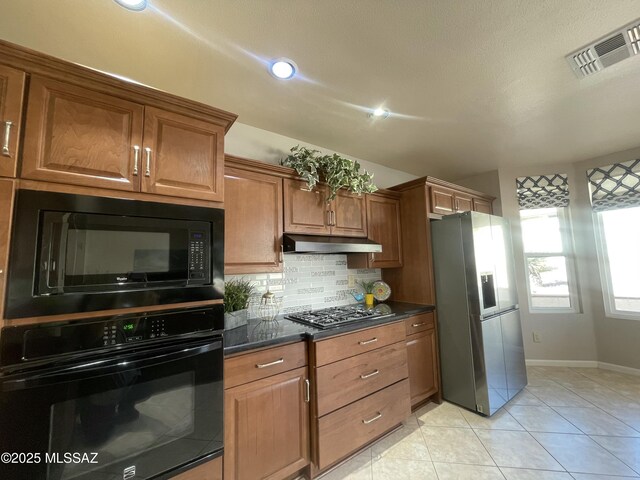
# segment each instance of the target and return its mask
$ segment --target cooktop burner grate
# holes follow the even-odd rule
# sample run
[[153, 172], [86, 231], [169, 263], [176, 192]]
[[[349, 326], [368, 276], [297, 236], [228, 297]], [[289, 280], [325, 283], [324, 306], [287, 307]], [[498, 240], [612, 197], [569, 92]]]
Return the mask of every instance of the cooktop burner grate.
[[298, 312], [286, 315], [285, 318], [296, 322], [312, 326], [321, 329], [325, 329], [337, 327], [348, 323], [391, 316], [394, 314], [385, 314], [373, 309], [368, 309], [361, 305], [350, 305], [352, 306], [333, 307], [319, 310]]

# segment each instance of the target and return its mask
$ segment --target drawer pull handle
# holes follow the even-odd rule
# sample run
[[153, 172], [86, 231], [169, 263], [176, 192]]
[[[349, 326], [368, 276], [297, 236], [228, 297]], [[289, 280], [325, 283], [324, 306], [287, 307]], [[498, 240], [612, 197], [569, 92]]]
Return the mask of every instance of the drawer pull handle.
[[6, 156], [10, 156], [10, 151], [9, 147], [10, 139], [10, 131], [13, 124], [11, 121], [5, 121], [5, 126], [3, 143], [2, 150], [2, 155]]
[[256, 364], [256, 368], [260, 369], [272, 366], [279, 364], [284, 363], [284, 358], [280, 358], [280, 359], [267, 363], [261, 364]]
[[366, 379], [374, 376], [380, 373], [381, 372], [377, 369], [372, 372], [367, 374], [364, 374], [360, 375], [361, 380], [362, 379]]
[[413, 327], [415, 328], [416, 327], [422, 326], [426, 324], [426, 322], [421, 322], [419, 323], [413, 323], [412, 326]]
[[364, 420], [363, 418], [362, 422], [364, 424], [369, 424], [374, 422], [378, 420], [383, 416], [381, 412], [378, 412], [377, 415], [372, 418], [368, 420]]
[[363, 341], [359, 341], [360, 346], [361, 345], [365, 345], [373, 343], [378, 341], [378, 339], [379, 338], [375, 337], [369, 340]]
[[305, 379], [305, 402], [308, 403], [310, 402], [310, 383], [309, 379]]

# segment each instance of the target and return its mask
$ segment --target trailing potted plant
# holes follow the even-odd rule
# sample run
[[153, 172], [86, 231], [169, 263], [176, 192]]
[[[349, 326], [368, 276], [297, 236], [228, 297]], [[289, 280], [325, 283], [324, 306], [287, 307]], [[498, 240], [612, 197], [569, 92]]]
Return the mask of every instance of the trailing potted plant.
[[255, 290], [253, 284], [249, 281], [242, 278], [240, 279], [233, 279], [225, 282], [224, 305], [224, 311], [225, 329], [230, 329], [247, 324], [248, 316], [248, 305], [250, 297], [254, 294]]
[[374, 280], [370, 281], [364, 280], [358, 280], [357, 283], [362, 289], [365, 294], [365, 304], [369, 307], [374, 305], [374, 297], [373, 293], [374, 285], [376, 281]]
[[323, 181], [328, 185], [330, 192], [327, 202], [332, 201], [336, 196], [339, 189], [344, 188], [355, 194], [372, 193], [377, 190], [376, 185], [372, 183], [373, 175], [364, 170], [361, 172], [359, 162], [350, 160], [336, 154], [320, 156], [320, 151], [296, 145], [290, 149], [290, 155], [280, 161], [282, 165], [295, 169], [297, 173], [308, 185], [309, 190], [313, 189], [319, 181]]

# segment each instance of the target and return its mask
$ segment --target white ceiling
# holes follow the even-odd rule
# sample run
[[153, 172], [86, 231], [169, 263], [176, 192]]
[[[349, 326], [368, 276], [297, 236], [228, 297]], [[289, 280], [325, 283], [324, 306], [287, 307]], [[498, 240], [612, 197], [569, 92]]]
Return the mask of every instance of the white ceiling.
[[[0, 0], [0, 38], [134, 80], [240, 114], [237, 121], [418, 175], [434, 175], [452, 179], [509, 165], [553, 164], [577, 161], [640, 145], [638, 118], [640, 111], [640, 58], [628, 59], [592, 77], [578, 81], [563, 58], [568, 53], [640, 16], [640, 0], [149, 0], [151, 7], [140, 13], [128, 12], [110, 0]], [[301, 76], [288, 82], [277, 81], [266, 72], [267, 60], [282, 56], [291, 57], [299, 66]], [[394, 113], [386, 120], [370, 120], [363, 109], [383, 105]]]

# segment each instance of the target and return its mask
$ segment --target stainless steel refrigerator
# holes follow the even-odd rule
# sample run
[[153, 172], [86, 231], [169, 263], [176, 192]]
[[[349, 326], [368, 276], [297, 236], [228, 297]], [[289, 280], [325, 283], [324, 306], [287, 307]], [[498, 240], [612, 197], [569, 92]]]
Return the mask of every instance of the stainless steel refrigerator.
[[442, 390], [444, 399], [484, 415], [492, 415], [526, 386], [527, 380], [518, 301], [514, 274], [511, 235], [508, 221], [500, 217], [474, 212], [466, 212], [431, 221], [437, 311], [439, 332]]

